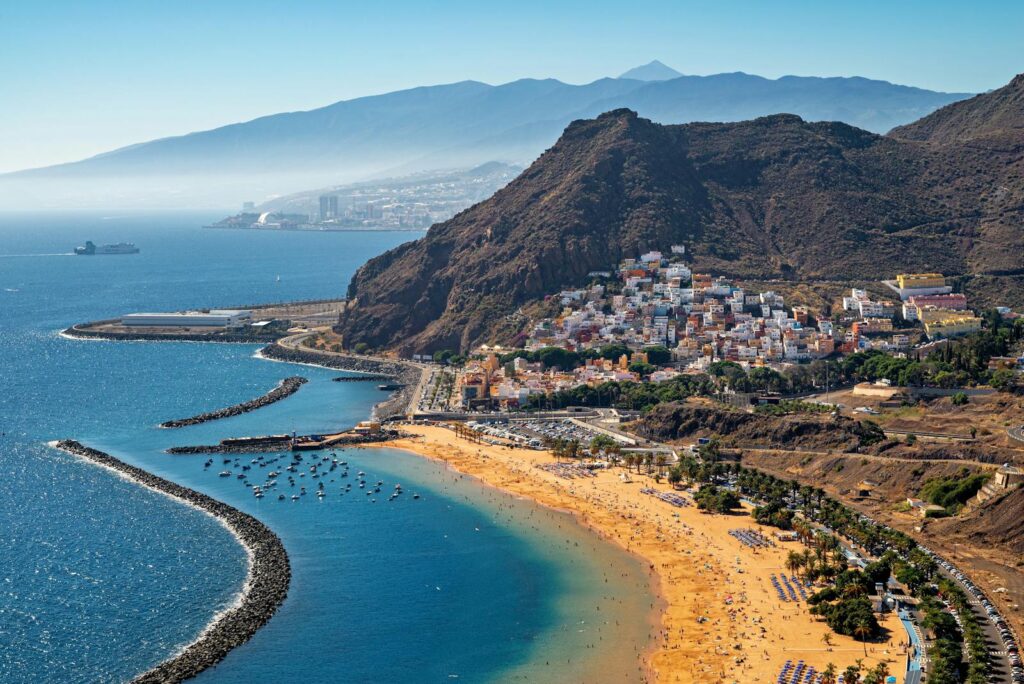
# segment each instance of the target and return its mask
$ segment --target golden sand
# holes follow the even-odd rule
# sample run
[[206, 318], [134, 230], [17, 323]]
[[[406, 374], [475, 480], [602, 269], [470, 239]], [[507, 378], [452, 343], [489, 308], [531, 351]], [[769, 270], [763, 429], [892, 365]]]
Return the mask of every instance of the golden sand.
[[672, 488], [632, 471], [630, 484], [621, 480], [622, 467], [600, 472], [593, 478], [564, 479], [535, 466], [555, 462], [551, 453], [468, 442], [444, 427], [416, 425], [402, 428], [410, 437], [380, 445], [403, 449], [431, 458], [446, 461], [452, 468], [514, 494], [528, 497], [546, 506], [573, 512], [581, 523], [643, 558], [653, 571], [652, 588], [662, 597], [659, 634], [648, 655], [648, 669], [656, 682], [774, 682], [785, 660], [803, 660], [820, 671], [831, 661], [840, 671], [860, 658], [869, 667], [883, 659], [898, 677], [904, 671], [906, 635], [897, 617], [889, 613], [882, 622], [889, 634], [885, 643], [868, 643], [866, 658], [862, 643], [834, 633], [820, 620], [809, 613], [805, 603], [780, 602], [769, 580], [770, 574], [788, 574], [784, 562], [789, 549], [803, 550], [799, 543], [780, 543], [774, 548], [750, 550], [728, 534], [729, 529], [753, 528], [771, 536], [771, 528], [761, 528], [747, 515], [714, 515], [701, 513], [693, 506], [677, 508], [639, 491], [645, 486], [668, 491]]

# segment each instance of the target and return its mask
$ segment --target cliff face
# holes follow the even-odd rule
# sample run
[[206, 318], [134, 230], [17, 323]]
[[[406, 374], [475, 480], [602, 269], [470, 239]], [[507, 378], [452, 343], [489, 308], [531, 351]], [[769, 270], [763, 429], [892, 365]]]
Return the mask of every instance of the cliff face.
[[[1024, 199], [1021, 146], [1024, 142], [1024, 114], [1020, 110], [1024, 79], [1019, 77], [1003, 89], [948, 107], [883, 137], [839, 123], [807, 123], [793, 115], [777, 115], [739, 123], [660, 126], [621, 109], [569, 125], [558, 142], [508, 186], [484, 202], [431, 229], [426, 237], [373, 259], [357, 272], [349, 287], [350, 305], [338, 329], [348, 347], [360, 342], [409, 353], [470, 346], [485, 341], [508, 341], [524, 327], [519, 307], [565, 288], [585, 283], [589, 271], [609, 269], [623, 257], [684, 243], [693, 266], [736, 277], [836, 280], [879, 278], [905, 270], [924, 269], [954, 274], [1019, 277], [1024, 271], [1024, 232], [1020, 229]], [[974, 128], [980, 136], [955, 132]]]

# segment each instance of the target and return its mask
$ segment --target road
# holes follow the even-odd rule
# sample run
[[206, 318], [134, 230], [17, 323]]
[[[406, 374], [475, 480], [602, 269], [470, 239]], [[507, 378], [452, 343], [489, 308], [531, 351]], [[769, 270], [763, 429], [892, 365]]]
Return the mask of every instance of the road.
[[1024, 426], [1020, 426], [1013, 428], [1008, 428], [1007, 432], [1011, 439], [1024, 444]]
[[985, 635], [990, 651], [993, 656], [994, 670], [989, 681], [993, 684], [1012, 684], [1011, 670], [1008, 656], [998, 629], [990, 619], [981, 602], [977, 600], [967, 587], [940, 566], [939, 573], [958, 584], [968, 597], [973, 611]]

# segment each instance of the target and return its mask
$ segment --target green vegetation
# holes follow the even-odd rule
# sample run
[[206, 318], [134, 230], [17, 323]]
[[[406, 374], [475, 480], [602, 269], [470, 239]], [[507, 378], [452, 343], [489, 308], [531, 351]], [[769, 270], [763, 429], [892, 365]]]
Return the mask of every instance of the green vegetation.
[[663, 402], [680, 401], [691, 396], [707, 396], [715, 393], [715, 386], [708, 376], [700, 375], [682, 375], [670, 380], [658, 383], [608, 382], [592, 387], [585, 385], [547, 395], [531, 395], [526, 406], [529, 409], [559, 409], [571, 406], [602, 407], [613, 407], [640, 410], [647, 409]]
[[457, 366], [465, 363], [465, 357], [458, 354], [454, 351], [450, 349], [435, 351], [432, 355], [432, 360], [437, 363], [444, 363]]
[[703, 511], [726, 514], [730, 513], [735, 509], [740, 507], [740, 502], [738, 497], [733, 491], [708, 484], [701, 487], [698, 492], [694, 495], [694, 499], [699, 509]]
[[956, 476], [929, 479], [924, 485], [920, 493], [921, 498], [933, 504], [944, 507], [949, 513], [954, 514], [975, 496], [989, 478], [988, 474], [980, 473], [971, 474], [968, 469], [962, 468]]
[[994, 383], [993, 387], [1003, 390], [1015, 390], [1021, 388], [1019, 379], [998, 370], [993, 372], [988, 369], [988, 362], [994, 357], [1006, 356], [1017, 350], [1024, 339], [1024, 319], [1005, 320], [996, 310], [990, 310], [983, 314], [984, 330], [951, 342], [929, 356], [929, 360], [935, 359], [947, 365], [951, 372], [965, 376], [971, 381], [979, 383]]
[[[810, 579], [836, 579], [833, 583], [815, 594], [809, 602], [834, 630], [865, 641], [878, 635], [879, 629], [867, 598], [875, 583], [887, 581], [890, 573], [919, 601], [925, 627], [934, 630], [936, 639], [929, 653], [931, 664], [927, 684], [980, 684], [989, 681], [992, 664], [978, 619], [970, 608], [968, 597], [958, 586], [940, 577], [935, 559], [921, 549], [908, 535], [870, 520], [826, 495], [824, 491], [734, 464], [700, 461], [688, 456], [676, 467], [691, 480], [702, 484], [701, 491], [717, 485], [730, 474], [743, 495], [764, 502], [759, 508], [765, 521], [784, 507], [787, 499], [799, 503], [802, 517], [790, 521], [799, 538], [810, 547], [807, 551], [790, 553], [786, 568]], [[836, 535], [846, 538], [878, 559], [862, 570], [847, 570]], [[827, 526], [835, 535], [813, 530], [812, 523]], [[957, 614], [962, 630], [942, 602], [946, 601]], [[847, 681], [860, 681], [860, 666], [851, 668], [857, 678]], [[878, 674], [869, 671], [873, 682]]]

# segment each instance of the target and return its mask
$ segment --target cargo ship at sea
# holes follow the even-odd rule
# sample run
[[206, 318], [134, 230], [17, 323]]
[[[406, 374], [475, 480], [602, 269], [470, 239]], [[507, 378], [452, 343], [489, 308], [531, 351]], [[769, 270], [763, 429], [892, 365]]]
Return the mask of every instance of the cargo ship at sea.
[[122, 243], [102, 245], [97, 246], [91, 241], [86, 241], [85, 245], [76, 247], [73, 252], [77, 255], [105, 255], [136, 254], [141, 251], [132, 243]]

